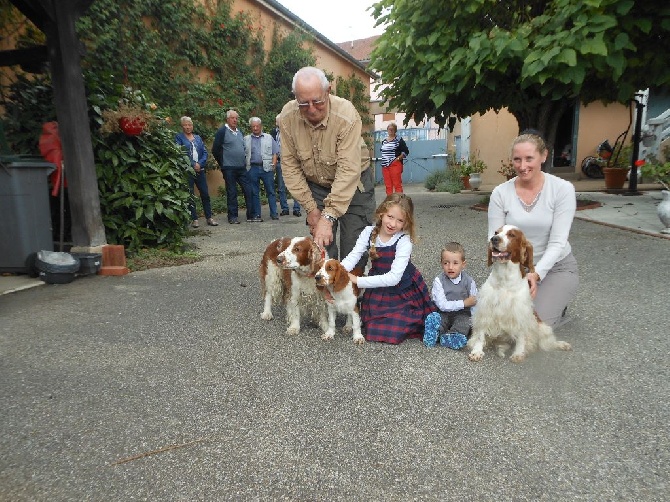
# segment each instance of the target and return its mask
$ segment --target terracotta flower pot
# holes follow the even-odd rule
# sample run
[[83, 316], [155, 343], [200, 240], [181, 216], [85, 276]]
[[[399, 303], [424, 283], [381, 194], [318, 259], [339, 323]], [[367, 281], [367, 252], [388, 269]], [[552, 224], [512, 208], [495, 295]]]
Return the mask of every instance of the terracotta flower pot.
[[467, 176], [462, 176], [461, 179], [465, 190], [471, 190], [470, 179], [469, 175]]
[[142, 133], [146, 124], [144, 120], [138, 117], [121, 117], [119, 120], [119, 126], [122, 131], [128, 136], [137, 136]]
[[604, 175], [606, 189], [622, 189], [626, 181], [627, 175], [627, 170], [625, 169], [608, 167], [604, 167], [602, 170]]

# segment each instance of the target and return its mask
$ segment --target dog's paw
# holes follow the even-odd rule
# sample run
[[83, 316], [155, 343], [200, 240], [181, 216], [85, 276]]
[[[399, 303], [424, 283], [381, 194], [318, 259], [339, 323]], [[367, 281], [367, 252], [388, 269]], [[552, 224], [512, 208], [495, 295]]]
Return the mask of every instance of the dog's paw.
[[353, 330], [352, 326], [346, 325], [342, 327], [342, 332], [346, 334], [352, 333], [353, 331]]
[[571, 345], [567, 342], [563, 341], [557, 341], [556, 348], [559, 350], [567, 351], [571, 351], [572, 349]]
[[484, 354], [481, 352], [471, 352], [468, 356], [469, 360], [475, 362], [481, 361], [483, 358]]
[[357, 344], [361, 345], [365, 343], [365, 339], [363, 335], [354, 335], [353, 337], [353, 341], [356, 345]]
[[291, 336], [298, 335], [300, 331], [299, 327], [290, 326], [287, 330], [286, 333]]
[[325, 341], [328, 341], [333, 339], [334, 337], [334, 332], [330, 330], [321, 335], [321, 339]]
[[260, 315], [261, 319], [266, 320], [268, 321], [273, 319], [273, 316], [271, 312], [269, 312], [263, 311]]
[[521, 353], [519, 354], [512, 354], [510, 357], [510, 361], [516, 363], [522, 363], [525, 359], [526, 357], [525, 353]]

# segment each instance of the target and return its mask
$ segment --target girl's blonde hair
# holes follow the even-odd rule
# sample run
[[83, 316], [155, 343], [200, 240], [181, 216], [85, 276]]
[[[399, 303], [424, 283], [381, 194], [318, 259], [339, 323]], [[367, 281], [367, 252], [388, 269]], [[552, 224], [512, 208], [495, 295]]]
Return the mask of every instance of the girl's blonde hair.
[[375, 212], [375, 225], [371, 233], [369, 253], [370, 259], [377, 259], [378, 255], [375, 244], [382, 222], [382, 218], [392, 206], [398, 206], [404, 214], [405, 222], [402, 231], [410, 237], [411, 242], [415, 243], [417, 239], [414, 218], [414, 206], [411, 198], [402, 193], [394, 193], [387, 196], [383, 202], [378, 206]]

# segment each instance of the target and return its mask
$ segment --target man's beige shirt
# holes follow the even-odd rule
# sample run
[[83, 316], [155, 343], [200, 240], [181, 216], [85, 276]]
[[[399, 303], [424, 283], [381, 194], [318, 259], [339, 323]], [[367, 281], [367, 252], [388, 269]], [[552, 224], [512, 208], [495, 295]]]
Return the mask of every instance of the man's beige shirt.
[[361, 136], [362, 125], [360, 115], [350, 101], [329, 94], [329, 111], [322, 122], [314, 126], [303, 118], [295, 100], [289, 102], [284, 106], [280, 115], [281, 153], [281, 165], [285, 183], [292, 196], [302, 205], [307, 213], [318, 208], [306, 181], [331, 188], [330, 194], [324, 199], [324, 211], [338, 218], [346, 212], [353, 196], [360, 183], [360, 175], [370, 165], [370, 153]]

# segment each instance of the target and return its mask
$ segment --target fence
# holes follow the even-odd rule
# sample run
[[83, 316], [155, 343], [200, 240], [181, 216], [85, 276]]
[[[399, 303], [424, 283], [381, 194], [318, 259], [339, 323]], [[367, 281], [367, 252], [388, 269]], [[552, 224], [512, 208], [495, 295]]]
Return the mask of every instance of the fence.
[[[405, 160], [403, 174], [403, 183], [423, 183], [431, 173], [446, 168], [447, 154], [447, 130], [415, 128], [399, 130], [397, 134], [405, 140], [410, 151], [409, 155]], [[373, 132], [374, 148], [375, 179], [377, 183], [383, 183], [383, 178], [381, 170], [381, 142], [386, 136], [386, 130]]]

